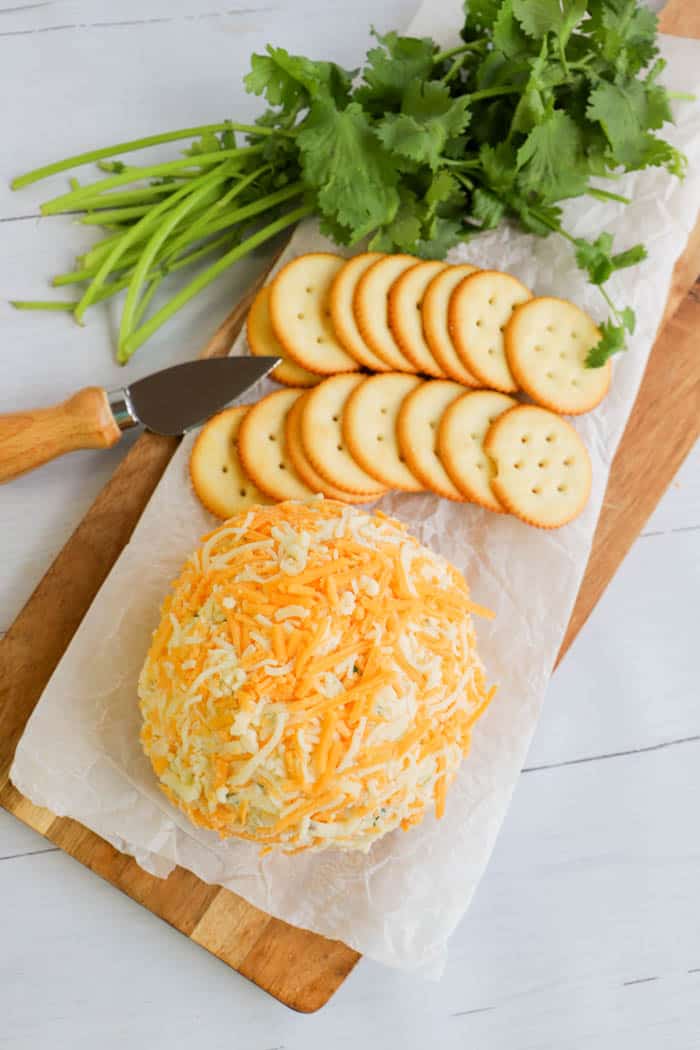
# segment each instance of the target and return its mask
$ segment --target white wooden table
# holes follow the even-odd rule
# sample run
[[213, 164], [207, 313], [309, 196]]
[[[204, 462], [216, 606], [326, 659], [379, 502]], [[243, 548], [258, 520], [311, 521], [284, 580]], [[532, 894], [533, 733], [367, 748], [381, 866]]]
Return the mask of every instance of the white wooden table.
[[[552, 683], [546, 710], [495, 854], [471, 910], [453, 940], [448, 968], [441, 984], [426, 984], [363, 961], [327, 1008], [313, 1017], [295, 1016], [0, 810], [0, 1047], [4, 1050], [133, 1050], [206, 1046], [208, 1050], [439, 1047], [487, 1050], [687, 1050], [700, 1046], [700, 835], [700, 678], [696, 654], [700, 613], [700, 455], [696, 448]], [[249, 54], [269, 41], [353, 66], [366, 45], [370, 21], [381, 30], [408, 22], [416, 0], [232, 0], [220, 7], [215, 0], [66, 0], [43, 3], [0, 0], [0, 411], [39, 404], [89, 382], [115, 384], [192, 355], [265, 257], [261, 256], [218, 284], [135, 358], [126, 375], [111, 360], [112, 317], [95, 315], [83, 331], [62, 315], [14, 314], [6, 299], [41, 295], [48, 275], [69, 266], [86, 233], [67, 218], [36, 220], [38, 202], [66, 185], [64, 178], [11, 195], [6, 181], [21, 170], [79, 150], [167, 128], [253, 115], [257, 104], [240, 87]], [[124, 446], [110, 453], [76, 455], [0, 490], [0, 631], [5, 630], [124, 452]]]

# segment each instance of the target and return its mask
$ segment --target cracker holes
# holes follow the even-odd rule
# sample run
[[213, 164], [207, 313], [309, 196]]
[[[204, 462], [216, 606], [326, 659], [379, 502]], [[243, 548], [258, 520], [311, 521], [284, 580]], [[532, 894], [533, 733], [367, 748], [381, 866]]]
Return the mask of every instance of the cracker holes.
[[550, 334], [554, 333], [555, 330], [553, 325], [549, 324], [550, 325], [547, 325], [545, 330]]
[[571, 385], [577, 389], [580, 385], [579, 380], [575, 378], [571, 378]]
[[550, 380], [555, 380], [557, 374], [551, 371], [546, 372], [546, 377]]
[[566, 360], [569, 356], [566, 352], [562, 351], [559, 354], [559, 358], [562, 360]]
[[269, 434], [268, 437], [269, 440], [273, 442], [277, 439], [276, 438], [275, 434]]
[[568, 468], [572, 466], [573, 464], [573, 459], [570, 457], [568, 457], [563, 460], [563, 466]]
[[278, 466], [280, 470], [286, 470], [285, 464], [283, 462], [279, 462]]
[[495, 305], [496, 300], [494, 296], [492, 296], [488, 298], [488, 304], [492, 306]]
[[332, 421], [335, 422], [339, 422], [339, 417], [338, 415], [334, 415], [332, 418]]
[[386, 407], [382, 407], [380, 410], [380, 411], [382, 415], [387, 415], [387, 413], [388, 411]]
[[561, 484], [557, 485], [557, 492], [561, 493], [565, 493], [567, 490], [567, 486], [564, 484]]
[[314, 290], [315, 289], [311, 286], [307, 286], [305, 290], [307, 294], [312, 294]]
[[513, 463], [513, 465], [514, 469], [519, 470], [521, 469], [523, 465], [524, 465], [522, 460], [518, 460]]
[[305, 316], [303, 312], [302, 314], [301, 312], [297, 314], [297, 319], [302, 320], [306, 317]]
[[479, 328], [482, 327], [483, 323], [482, 319], [477, 319], [475, 322], [475, 326]]
[[377, 439], [378, 442], [383, 442], [384, 438], [383, 435], [379, 434], [376, 439]]
[[435, 430], [436, 426], [436, 422], [434, 421], [430, 421], [429, 425], [432, 430]]
[[538, 461], [537, 465], [539, 469], [543, 469], [547, 467], [550, 461], [546, 460], [541, 460], [539, 461]]
[[326, 342], [325, 338], [321, 336], [317, 336], [316, 339], [316, 343], [319, 344], [323, 344]]
[[239, 495], [242, 497], [246, 497], [249, 491], [245, 488], [240, 488], [239, 491]]
[[534, 346], [534, 351], [538, 353], [543, 352], [544, 348], [542, 345], [538, 344]]
[[526, 435], [522, 435], [520, 440], [522, 444], [526, 444], [528, 443], [530, 439], [530, 435], [528, 434]]
[[490, 356], [494, 356], [496, 351], [494, 347], [489, 347], [488, 350], [488, 355]]
[[531, 494], [537, 495], [541, 494], [541, 487], [539, 486], [533, 486], [531, 490]]
[[221, 469], [222, 469], [222, 473], [226, 474], [227, 472], [228, 474], [228, 466], [224, 465]]
[[549, 433], [546, 437], [546, 439], [545, 439], [547, 443], [553, 443], [556, 439], [556, 434], [552, 433]]
[[343, 448], [342, 444], [338, 444], [337, 446], [337, 450], [340, 452], [344, 451], [343, 450]]

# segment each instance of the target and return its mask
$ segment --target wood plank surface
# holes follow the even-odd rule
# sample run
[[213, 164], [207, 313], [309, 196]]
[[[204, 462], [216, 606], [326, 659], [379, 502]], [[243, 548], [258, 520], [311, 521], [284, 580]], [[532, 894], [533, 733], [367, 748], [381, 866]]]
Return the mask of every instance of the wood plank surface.
[[[11, 786], [8, 775], [15, 749], [28, 718], [67, 645], [126, 542], [176, 448], [177, 441], [146, 434], [137, 441], [51, 567], [0, 644], [0, 805], [285, 1004], [304, 1012], [315, 1011], [329, 999], [357, 962], [359, 954], [346, 946], [271, 918], [229, 891], [207, 885], [179, 867], [164, 881], [148, 875], [138, 865], [76, 822], [35, 807]], [[612, 469], [589, 564], [560, 655], [570, 646], [700, 432], [700, 373], [696, 344], [700, 321], [700, 295], [691, 289], [700, 270], [700, 224], [677, 265], [665, 317], [636, 402]], [[660, 21], [664, 32], [700, 37], [700, 5], [671, 0]], [[205, 349], [203, 356], [224, 355], [239, 330], [255, 291], [254, 286], [225, 321]]]

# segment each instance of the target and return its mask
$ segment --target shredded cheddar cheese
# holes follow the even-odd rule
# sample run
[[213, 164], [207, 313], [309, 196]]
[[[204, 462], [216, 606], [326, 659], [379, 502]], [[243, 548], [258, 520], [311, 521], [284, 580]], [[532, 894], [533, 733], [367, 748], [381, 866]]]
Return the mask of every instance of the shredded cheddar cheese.
[[472, 728], [492, 699], [477, 652], [471, 613], [489, 614], [470, 600], [467, 585], [456, 569], [417, 542], [398, 521], [328, 500], [257, 507], [233, 518], [205, 538], [202, 547], [190, 557], [166, 602], [139, 680], [143, 746], [166, 795], [199, 826], [289, 853], [333, 847], [367, 850], [375, 840], [393, 829], [413, 827], [431, 806], [439, 818], [445, 810], [447, 790], [469, 748]]

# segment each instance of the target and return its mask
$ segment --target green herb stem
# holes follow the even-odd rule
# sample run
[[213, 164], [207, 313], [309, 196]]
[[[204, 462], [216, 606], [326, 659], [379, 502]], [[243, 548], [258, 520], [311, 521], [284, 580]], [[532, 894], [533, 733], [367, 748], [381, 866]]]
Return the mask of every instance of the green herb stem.
[[119, 351], [118, 360], [125, 364], [133, 354], [150, 336], [193, 298], [233, 264], [256, 248], [313, 212], [313, 205], [304, 205], [284, 215], [255, 233], [236, 246], [184, 288], [145, 323], [131, 334]]
[[[138, 180], [155, 177], [180, 170], [185, 165], [193, 166], [192, 158], [182, 159], [142, 168], [132, 168], [75, 191], [57, 197], [42, 205], [41, 210], [43, 215], [58, 214], [68, 211], [83, 210], [86, 201], [97, 193]], [[239, 149], [221, 150], [214, 153], [200, 155], [195, 162], [199, 165], [211, 166], [233, 157], [239, 158], [260, 152], [263, 147], [258, 145]], [[182, 190], [190, 188], [183, 185]]]
[[201, 201], [211, 190], [210, 180], [204, 179], [198, 189], [187, 195], [163, 219], [157, 226], [144, 248], [134, 270], [123, 309], [120, 323], [119, 346], [124, 343], [134, 327], [134, 319], [143, 284], [159, 250], [170, 234], [180, 223]]
[[[183, 187], [170, 197], [156, 205], [144, 216], [118, 239], [99, 267], [97, 274], [84, 294], [76, 311], [76, 320], [80, 320], [109, 275], [128, 248], [143, 238], [146, 233], [150, 234], [152, 228], [158, 224], [165, 213], [173, 204], [193, 193], [193, 184]], [[198, 188], [207, 187], [217, 181], [222, 181], [228, 177], [222, 166], [202, 179]]]
[[486, 38], [480, 38], [478, 40], [462, 44], [446, 50], [439, 52], [433, 56], [433, 64], [436, 65], [448, 60], [458, 55], [461, 55], [469, 51], [482, 50], [486, 43]]
[[12, 180], [11, 187], [16, 190], [60, 172], [118, 154], [135, 151], [169, 142], [198, 137], [204, 134], [230, 130], [260, 136], [275, 134], [275, 129], [254, 125], [238, 124], [226, 121], [221, 123], [187, 128], [129, 141], [75, 155], [54, 163], [35, 169]]
[[77, 305], [77, 301], [49, 300], [10, 300], [10, 305], [18, 310], [22, 310], [33, 311], [37, 310], [44, 311], [61, 311], [72, 312]]

